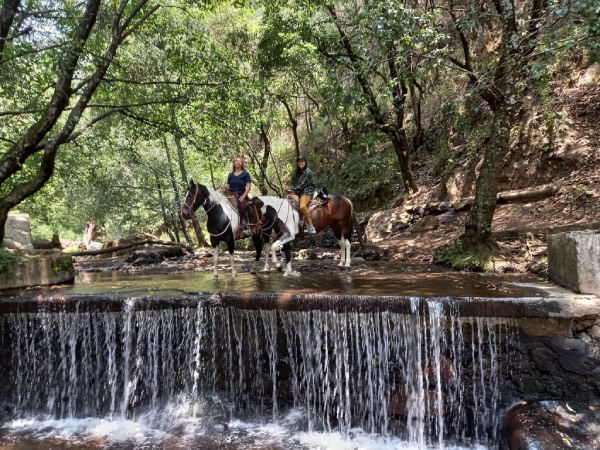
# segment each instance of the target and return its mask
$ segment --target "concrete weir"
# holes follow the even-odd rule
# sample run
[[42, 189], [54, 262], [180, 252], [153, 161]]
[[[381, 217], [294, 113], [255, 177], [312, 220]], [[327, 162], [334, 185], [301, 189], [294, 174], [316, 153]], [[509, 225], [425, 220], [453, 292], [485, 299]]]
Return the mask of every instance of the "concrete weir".
[[[289, 430], [354, 435], [357, 428], [407, 442], [415, 448], [527, 448], [502, 446], [505, 440], [518, 439], [523, 416], [534, 414], [548, 418], [554, 403], [534, 403], [548, 399], [568, 405], [567, 411], [576, 410], [578, 424], [599, 422], [600, 418], [587, 417], [600, 409], [600, 297], [578, 294], [553, 284], [522, 277], [432, 273], [390, 274], [385, 277], [341, 274], [312, 276], [299, 280], [285, 280], [279, 274], [213, 279], [211, 274], [181, 274], [134, 276], [111, 273], [81, 275], [73, 286], [0, 293], [0, 379], [7, 380], [0, 388], [0, 445], [2, 441], [2, 424], [34, 416], [60, 418], [161, 418], [145, 425], [158, 428], [172, 440], [181, 438], [181, 415], [165, 416], [180, 396], [192, 401], [193, 409], [186, 421], [200, 414], [212, 434], [194, 448], [209, 448], [222, 440], [226, 429], [210, 420], [270, 421], [285, 426], [292, 411], [302, 411]], [[583, 448], [596, 444], [582, 425], [571, 439]], [[221, 407], [219, 402], [229, 405], [227, 411], [198, 411], [198, 405]], [[509, 408], [524, 401], [533, 406], [529, 410]], [[533, 426], [526, 429], [528, 440], [535, 431]], [[562, 436], [569, 436], [569, 430], [561, 427]], [[84, 440], [85, 448], [97, 448]]]

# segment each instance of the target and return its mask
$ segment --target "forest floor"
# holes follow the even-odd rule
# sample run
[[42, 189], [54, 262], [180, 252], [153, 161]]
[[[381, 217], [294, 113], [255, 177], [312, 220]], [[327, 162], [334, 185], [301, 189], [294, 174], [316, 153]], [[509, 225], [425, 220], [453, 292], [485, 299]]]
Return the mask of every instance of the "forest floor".
[[[558, 106], [565, 114], [565, 119], [558, 130], [559, 144], [553, 154], [545, 156], [545, 161], [553, 161], [562, 169], [559, 171], [532, 164], [533, 169], [518, 182], [522, 188], [536, 188], [550, 184], [560, 189], [557, 194], [536, 202], [497, 205], [492, 228], [493, 235], [498, 244], [499, 253], [494, 262], [495, 272], [546, 274], [546, 238], [549, 233], [575, 230], [600, 229], [600, 86], [598, 82], [600, 71], [597, 66], [591, 70], [583, 71], [570, 87], [565, 86], [556, 89], [555, 93]], [[451, 212], [438, 216], [438, 226], [430, 231], [412, 232], [410, 228], [379, 242], [367, 243], [367, 251], [361, 252], [365, 257], [354, 257], [351, 270], [362, 273], [383, 273], [418, 270], [444, 270], [432, 265], [433, 255], [437, 248], [459, 236], [463, 231], [468, 212]], [[154, 272], [187, 270], [210, 271], [213, 265], [211, 249], [196, 249], [195, 254], [154, 264], [138, 264], [125, 262], [124, 258], [77, 258], [76, 268], [80, 270], [102, 270], [111, 267], [138, 272]], [[303, 239], [295, 248], [296, 256], [305, 255], [303, 259], [297, 259], [293, 266], [302, 273], [326, 273], [337, 268], [339, 252], [337, 248], [323, 248], [318, 246], [315, 239]], [[427, 181], [428, 177], [415, 172], [421, 189], [407, 201], [417, 205], [428, 203], [439, 179]], [[253, 258], [252, 251], [236, 251], [236, 259], [240, 271], [249, 271]], [[222, 250], [219, 270], [229, 270], [229, 259]]]
[[[565, 119], [558, 132], [560, 143], [553, 154], [545, 159], [557, 161], [564, 168], [551, 180], [543, 167], [527, 175], [527, 181], [519, 183], [531, 189], [551, 184], [560, 188], [556, 195], [536, 202], [497, 205], [491, 232], [498, 243], [499, 254], [496, 260], [496, 270], [500, 272], [526, 272], [543, 273], [546, 262], [546, 238], [548, 234], [561, 231], [600, 229], [600, 86], [598, 82], [600, 71], [596, 65], [586, 71], [582, 71], [570, 87], [557, 88], [555, 92], [558, 105], [565, 113]], [[451, 213], [438, 216], [438, 227], [431, 231], [412, 233], [410, 229], [377, 244], [384, 252], [386, 259], [398, 261], [427, 262], [432, 261], [434, 251], [441, 245], [449, 242], [463, 233], [468, 212]], [[414, 204], [428, 203], [433, 186], [426, 186], [409, 200]]]

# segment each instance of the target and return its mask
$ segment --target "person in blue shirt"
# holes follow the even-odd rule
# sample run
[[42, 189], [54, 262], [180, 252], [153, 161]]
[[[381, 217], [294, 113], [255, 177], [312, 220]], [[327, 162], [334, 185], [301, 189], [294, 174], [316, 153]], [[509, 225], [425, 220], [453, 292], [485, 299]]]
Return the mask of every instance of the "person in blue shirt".
[[314, 228], [308, 207], [315, 189], [313, 178], [313, 172], [308, 167], [307, 159], [303, 156], [299, 156], [297, 159], [297, 167], [295, 175], [295, 186], [288, 186], [287, 193], [295, 193], [299, 198], [299, 209], [306, 221], [309, 225], [308, 230], [308, 234], [315, 234], [316, 232], [315, 228]]
[[233, 160], [233, 171], [228, 175], [226, 187], [226, 190], [233, 194], [237, 201], [238, 211], [242, 212], [247, 200], [247, 196], [251, 188], [251, 178], [249, 173], [244, 168], [244, 160], [240, 157], [235, 157]]

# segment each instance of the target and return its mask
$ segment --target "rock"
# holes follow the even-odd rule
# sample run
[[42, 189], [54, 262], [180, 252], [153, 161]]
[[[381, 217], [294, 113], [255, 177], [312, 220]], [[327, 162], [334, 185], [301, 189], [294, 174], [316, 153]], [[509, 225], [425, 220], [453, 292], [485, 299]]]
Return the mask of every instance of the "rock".
[[411, 229], [412, 232], [422, 232], [432, 230], [438, 227], [438, 221], [436, 216], [427, 215], [418, 221]]
[[12, 213], [8, 215], [5, 227], [5, 234], [3, 242], [4, 246], [21, 250], [30, 251], [34, 250], [32, 243], [30, 224], [30, 215], [23, 213]]
[[394, 234], [407, 228], [413, 216], [406, 212], [404, 208], [393, 208], [395, 209], [378, 212], [372, 215], [365, 229], [367, 240], [370, 242], [376, 242], [384, 240]]
[[599, 425], [597, 415], [590, 409], [577, 412], [566, 403], [554, 401], [542, 401], [530, 403], [523, 402], [510, 408], [505, 417], [502, 432], [503, 441], [509, 450], [526, 450], [549, 449], [557, 450], [578, 448], [585, 449], [599, 448], [600, 437], [592, 430]]

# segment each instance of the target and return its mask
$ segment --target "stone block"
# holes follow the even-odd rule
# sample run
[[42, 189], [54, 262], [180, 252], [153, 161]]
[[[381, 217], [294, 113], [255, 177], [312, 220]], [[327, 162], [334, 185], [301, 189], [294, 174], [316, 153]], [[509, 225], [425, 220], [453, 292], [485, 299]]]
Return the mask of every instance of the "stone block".
[[28, 214], [22, 213], [9, 213], [7, 219], [5, 226], [5, 232], [4, 239], [2, 243], [5, 247], [15, 248], [20, 250], [31, 251], [33, 250], [30, 225], [30, 219]]
[[0, 273], [0, 290], [36, 286], [44, 286], [68, 283], [74, 282], [74, 271], [73, 267], [72, 256], [64, 254], [59, 251], [42, 251], [44, 252], [26, 253], [21, 253], [17, 252], [11, 268], [6, 273]]
[[550, 279], [559, 284], [580, 293], [600, 295], [600, 230], [589, 231], [565, 232], [548, 236], [548, 265]]

